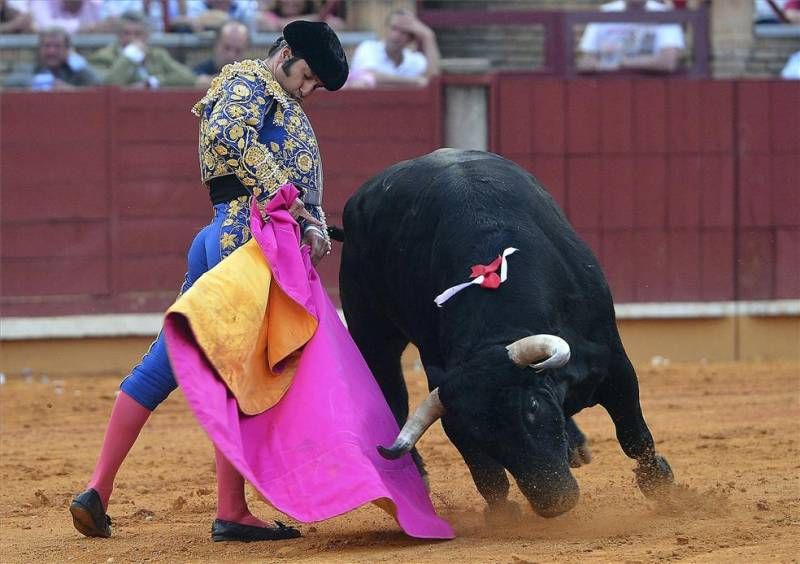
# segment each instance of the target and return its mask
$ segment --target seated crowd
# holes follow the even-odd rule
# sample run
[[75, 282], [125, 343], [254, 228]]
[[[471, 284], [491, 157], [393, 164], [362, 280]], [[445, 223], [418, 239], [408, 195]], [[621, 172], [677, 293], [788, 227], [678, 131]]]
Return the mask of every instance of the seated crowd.
[[[38, 48], [35, 63], [17, 63], [2, 83], [6, 87], [51, 90], [102, 84], [144, 88], [181, 87], [207, 88], [224, 65], [249, 57], [252, 33], [277, 33], [287, 24], [298, 19], [327, 22], [337, 32], [346, 29], [344, 14], [345, 2], [338, 0], [0, 0], [0, 34], [38, 33]], [[358, 45], [350, 57], [350, 76], [345, 87], [356, 88], [423, 86], [440, 73], [440, 55], [435, 33], [409, 10], [394, 10], [386, 17], [380, 40], [367, 39]], [[588, 24], [578, 44], [576, 56], [577, 70], [582, 73], [606, 73], [612, 71], [647, 73], [670, 73], [678, 70], [687, 54], [683, 27], [677, 24], [608, 22]], [[189, 66], [177, 61], [166, 49], [150, 44], [150, 32], [183, 33], [213, 32], [215, 37], [210, 59]], [[83, 57], [72, 48], [72, 35], [93, 33], [116, 34], [116, 42]], [[601, 11], [641, 10], [660, 11], [673, 9], [673, 2], [653, 0], [616, 0], [602, 5]], [[800, 19], [800, 0], [774, 0], [769, 6], [783, 8], [785, 21]], [[794, 79], [795, 71], [783, 75]]]
[[[17, 63], [2, 83], [4, 87], [40, 90], [60, 90], [101, 84], [139, 88], [190, 87], [208, 88], [212, 79], [225, 65], [247, 57], [253, 33], [278, 32], [287, 24], [296, 20], [326, 21], [334, 30], [343, 30], [346, 22], [335, 12], [343, 3], [330, 0], [0, 0], [0, 23], [3, 33], [37, 33], [38, 43], [35, 62]], [[352, 88], [382, 86], [422, 86], [439, 73], [439, 52], [433, 31], [410, 12], [398, 9], [387, 16], [384, 41], [368, 40], [359, 45], [351, 58], [352, 77], [347, 86]], [[213, 32], [215, 37], [210, 58], [189, 67], [177, 60], [165, 49], [150, 43], [150, 31], [178, 33]], [[83, 57], [72, 48], [72, 35], [95, 33], [115, 33], [117, 41]]]
[[0, 33], [30, 33], [54, 26], [60, 27], [71, 33], [104, 33], [113, 32], [122, 14], [128, 12], [141, 12], [147, 21], [151, 31], [164, 32], [195, 32], [218, 29], [229, 20], [234, 20], [246, 25], [252, 31], [279, 31], [289, 22], [299, 19], [315, 21], [324, 21], [336, 30], [344, 29], [344, 21], [338, 14], [344, 4], [336, 0], [0, 0]]

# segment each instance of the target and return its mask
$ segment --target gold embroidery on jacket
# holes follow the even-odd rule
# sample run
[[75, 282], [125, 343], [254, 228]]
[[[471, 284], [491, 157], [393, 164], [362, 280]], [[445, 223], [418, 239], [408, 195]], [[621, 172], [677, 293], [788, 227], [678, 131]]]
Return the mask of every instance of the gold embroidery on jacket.
[[[285, 183], [291, 182], [301, 189], [322, 191], [322, 167], [315, 135], [301, 105], [283, 90], [263, 62], [248, 60], [225, 66], [213, 81], [207, 93], [191, 110], [201, 118], [199, 140], [199, 157], [203, 182], [207, 183], [215, 177], [234, 174], [247, 189], [260, 200], [266, 199]], [[275, 139], [265, 144], [259, 138], [259, 133], [265, 126], [275, 131]], [[276, 103], [270, 124], [263, 123]]]
[[242, 196], [227, 203], [226, 216], [221, 225], [220, 236], [220, 257], [224, 258], [251, 238], [251, 233], [249, 225], [250, 211], [249, 196]]

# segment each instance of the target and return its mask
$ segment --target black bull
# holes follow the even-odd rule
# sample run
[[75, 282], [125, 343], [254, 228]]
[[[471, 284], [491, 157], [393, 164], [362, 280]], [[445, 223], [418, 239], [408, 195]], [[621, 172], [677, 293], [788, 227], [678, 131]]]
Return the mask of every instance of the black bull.
[[[657, 453], [640, 407], [636, 374], [620, 342], [610, 290], [594, 255], [579, 238], [551, 197], [530, 174], [506, 159], [484, 152], [445, 149], [394, 165], [365, 183], [344, 207], [344, 237], [340, 278], [341, 299], [348, 326], [400, 425], [406, 424], [394, 446], [381, 452], [390, 459], [410, 450], [427, 427], [440, 416], [445, 432], [462, 455], [491, 514], [519, 511], [508, 499], [508, 470], [538, 515], [555, 516], [571, 509], [578, 500], [578, 486], [569, 468], [589, 460], [585, 439], [570, 417], [589, 405], [601, 404], [613, 419], [621, 449], [638, 463], [635, 472], [640, 489], [649, 497], [674, 480], [667, 461]], [[471, 265], [487, 264], [509, 246], [519, 250], [508, 257], [508, 279], [495, 290], [470, 285], [438, 308], [433, 299], [445, 289], [468, 280]], [[408, 396], [399, 359], [409, 341], [418, 348], [432, 394], [408, 421]], [[414, 451], [421, 473], [425, 469]]]

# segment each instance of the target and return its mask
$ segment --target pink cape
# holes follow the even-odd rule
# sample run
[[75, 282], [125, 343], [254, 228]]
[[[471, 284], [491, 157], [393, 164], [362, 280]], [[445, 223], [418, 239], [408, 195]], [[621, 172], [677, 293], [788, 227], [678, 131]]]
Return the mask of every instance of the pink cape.
[[217, 447], [272, 506], [299, 521], [310, 522], [337, 516], [374, 501], [392, 513], [402, 529], [412, 537], [448, 539], [455, 537], [452, 528], [436, 514], [420, 476], [409, 454], [396, 461], [385, 460], [376, 452], [376, 444], [391, 445], [399, 428], [374, 378], [331, 303], [311, 263], [308, 250], [298, 251], [298, 227], [286, 209], [298, 194], [294, 187], [285, 185], [271, 201], [268, 210], [271, 220], [264, 224], [254, 204], [251, 216], [251, 228], [282, 290], [319, 320], [318, 329], [305, 347], [290, 388], [277, 405], [259, 415], [247, 416], [241, 413], [236, 402], [194, 338], [188, 318], [171, 312], [165, 320], [165, 335], [174, 374], [197, 420]]

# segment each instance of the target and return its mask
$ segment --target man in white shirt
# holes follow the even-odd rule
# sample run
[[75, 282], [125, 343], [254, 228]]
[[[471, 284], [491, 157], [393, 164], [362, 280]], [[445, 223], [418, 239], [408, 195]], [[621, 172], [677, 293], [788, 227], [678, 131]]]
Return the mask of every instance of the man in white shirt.
[[[684, 32], [679, 24], [654, 24], [619, 22], [591, 23], [587, 25], [579, 45], [581, 55], [578, 61], [578, 71], [583, 72], [626, 70], [653, 72], [672, 72], [677, 69], [685, 48]], [[654, 0], [619, 0], [602, 5], [601, 10], [606, 12], [630, 10], [669, 11], [669, 7]]]
[[8, 3], [31, 15], [36, 32], [49, 28], [56, 27], [61, 28], [71, 35], [78, 33], [96, 33], [108, 31], [109, 27], [103, 20], [102, 12], [103, 0], [71, 0], [67, 1], [47, 0], [28, 0], [24, 2], [18, 1]]
[[791, 55], [781, 72], [781, 78], [789, 80], [800, 80], [800, 50]]
[[[404, 10], [391, 12], [386, 21], [386, 29], [384, 41], [366, 40], [356, 48], [352, 61], [350, 86], [359, 87], [382, 86], [425, 86], [431, 77], [438, 75], [440, 56], [434, 32], [411, 13]], [[411, 44], [416, 44], [416, 51], [410, 48]]]

